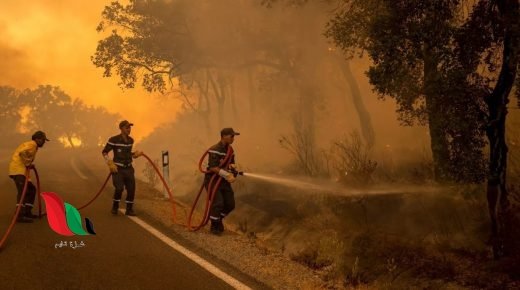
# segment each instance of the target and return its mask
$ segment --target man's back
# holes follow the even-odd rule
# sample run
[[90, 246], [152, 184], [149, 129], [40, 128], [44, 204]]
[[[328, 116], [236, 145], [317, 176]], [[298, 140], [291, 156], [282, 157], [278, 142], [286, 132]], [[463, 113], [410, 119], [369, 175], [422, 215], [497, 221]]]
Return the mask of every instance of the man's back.
[[[35, 141], [31, 140], [23, 143], [17, 147], [12, 156], [9, 166], [9, 175], [24, 175], [26, 168], [26, 163], [31, 163], [34, 159], [38, 150], [38, 146]], [[26, 160], [19, 154], [25, 151], [26, 152], [25, 157]]]

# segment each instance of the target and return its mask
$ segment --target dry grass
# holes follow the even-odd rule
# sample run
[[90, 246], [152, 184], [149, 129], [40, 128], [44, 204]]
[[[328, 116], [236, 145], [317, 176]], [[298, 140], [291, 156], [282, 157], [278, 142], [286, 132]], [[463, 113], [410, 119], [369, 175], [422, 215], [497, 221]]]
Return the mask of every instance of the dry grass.
[[363, 141], [360, 135], [357, 131], [353, 131], [350, 135], [334, 142], [331, 149], [334, 158], [333, 163], [340, 182], [347, 185], [365, 186], [373, 182], [373, 175], [377, 167], [377, 162], [371, 159], [371, 147]]

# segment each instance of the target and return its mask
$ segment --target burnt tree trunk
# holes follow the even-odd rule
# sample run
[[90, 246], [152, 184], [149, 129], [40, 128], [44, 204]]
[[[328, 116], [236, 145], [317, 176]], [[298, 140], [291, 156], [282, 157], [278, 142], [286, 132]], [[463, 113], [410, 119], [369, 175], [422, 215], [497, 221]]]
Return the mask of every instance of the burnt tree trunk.
[[199, 92], [198, 97], [197, 108], [187, 100], [188, 104], [192, 109], [193, 111], [199, 115], [206, 130], [206, 138], [212, 136], [212, 128], [210, 120], [211, 105], [208, 94], [209, 92], [209, 81], [206, 77], [206, 81], [204, 87], [200, 81], [195, 81], [195, 83], [198, 87]]
[[214, 80], [210, 72], [208, 70], [208, 78], [212, 87], [215, 97], [217, 105], [217, 115], [219, 126], [219, 127], [223, 127], [225, 122], [224, 117], [225, 94], [223, 80], [219, 77], [218, 76], [217, 82]]
[[428, 117], [429, 132], [431, 140], [431, 148], [433, 160], [434, 172], [434, 177], [436, 181], [441, 182], [449, 181], [449, 170], [448, 166], [450, 153], [449, 152], [449, 145], [446, 133], [445, 122], [445, 117], [437, 88], [437, 83], [440, 77], [437, 68], [438, 63], [435, 57], [430, 53], [430, 49], [426, 46], [424, 54], [424, 92]]
[[236, 92], [233, 78], [231, 78], [229, 82], [228, 90], [228, 94], [230, 102], [233, 119], [231, 122], [234, 124], [241, 124], [241, 121], [238, 107], [237, 106]]
[[498, 9], [504, 25], [503, 62], [498, 80], [492, 93], [485, 100], [488, 107], [488, 124], [486, 132], [489, 142], [489, 167], [487, 189], [488, 206], [491, 220], [491, 236], [494, 258], [497, 259], [504, 255], [508, 250], [507, 245], [510, 243], [506, 239], [508, 223], [508, 211], [509, 207], [508, 194], [506, 186], [507, 160], [508, 149], [505, 138], [506, 122], [506, 118], [508, 111], [507, 106], [509, 102], [509, 96], [515, 80], [519, 58], [519, 5], [518, 0], [502, 0], [497, 2]]
[[256, 131], [257, 105], [256, 101], [257, 97], [257, 92], [255, 84], [253, 77], [253, 69], [248, 67], [247, 72], [247, 88], [249, 104], [249, 114], [248, 121], [253, 131]]
[[253, 117], [255, 113], [256, 114], [257, 109], [256, 100], [256, 89], [255, 84], [253, 79], [253, 75], [252, 68], [248, 68], [247, 71], [247, 81], [249, 97], [249, 112]]
[[369, 147], [373, 146], [375, 142], [375, 135], [372, 123], [370, 114], [369, 114], [363, 101], [362, 95], [356, 80], [351, 70], [350, 65], [348, 61], [344, 61], [339, 58], [338, 57], [338, 61], [341, 61], [339, 65], [348, 84], [350, 88], [351, 95], [354, 106], [358, 115], [362, 135], [366, 142]]

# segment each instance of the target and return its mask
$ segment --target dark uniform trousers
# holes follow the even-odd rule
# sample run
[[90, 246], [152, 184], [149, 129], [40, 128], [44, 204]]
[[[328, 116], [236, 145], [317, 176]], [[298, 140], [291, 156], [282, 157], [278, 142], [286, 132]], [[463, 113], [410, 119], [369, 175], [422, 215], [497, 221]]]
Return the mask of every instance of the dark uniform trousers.
[[22, 195], [26, 177], [25, 175], [11, 175], [10, 178], [12, 178], [17, 188], [17, 203], [20, 202], [22, 203], [22, 206], [28, 206], [32, 208], [35, 200], [36, 194], [36, 189], [33, 183], [29, 181], [27, 186], [27, 190], [23, 201], [19, 201]]
[[[223, 218], [229, 214], [235, 207], [234, 192], [229, 182], [222, 180], [218, 188], [215, 193], [214, 198], [210, 210], [210, 220], [219, 220]], [[205, 185], [207, 191], [208, 187], [210, 176], [206, 176]], [[218, 176], [214, 178], [217, 180]]]
[[122, 193], [126, 187], [127, 194], [126, 199], [126, 203], [133, 203], [135, 195], [135, 191], [136, 187], [135, 184], [134, 169], [132, 166], [128, 167], [122, 167], [118, 166], [118, 172], [112, 174], [112, 179], [115, 190], [114, 197], [114, 201], [120, 201], [121, 199]]

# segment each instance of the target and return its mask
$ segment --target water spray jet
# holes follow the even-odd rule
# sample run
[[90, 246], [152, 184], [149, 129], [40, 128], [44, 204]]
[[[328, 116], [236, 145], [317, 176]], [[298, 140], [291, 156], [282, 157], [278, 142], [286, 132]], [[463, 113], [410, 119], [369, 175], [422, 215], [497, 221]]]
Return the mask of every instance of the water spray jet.
[[242, 175], [251, 178], [259, 179], [259, 180], [270, 183], [302, 190], [306, 192], [314, 191], [315, 192], [327, 193], [332, 195], [343, 196], [355, 196], [378, 195], [400, 195], [416, 193], [430, 193], [440, 190], [436, 187], [416, 187], [396, 188], [390, 189], [386, 188], [359, 190], [361, 189], [347, 189], [337, 185], [312, 183], [304, 181], [282, 177], [277, 177], [265, 174], [247, 173], [242, 172]]

